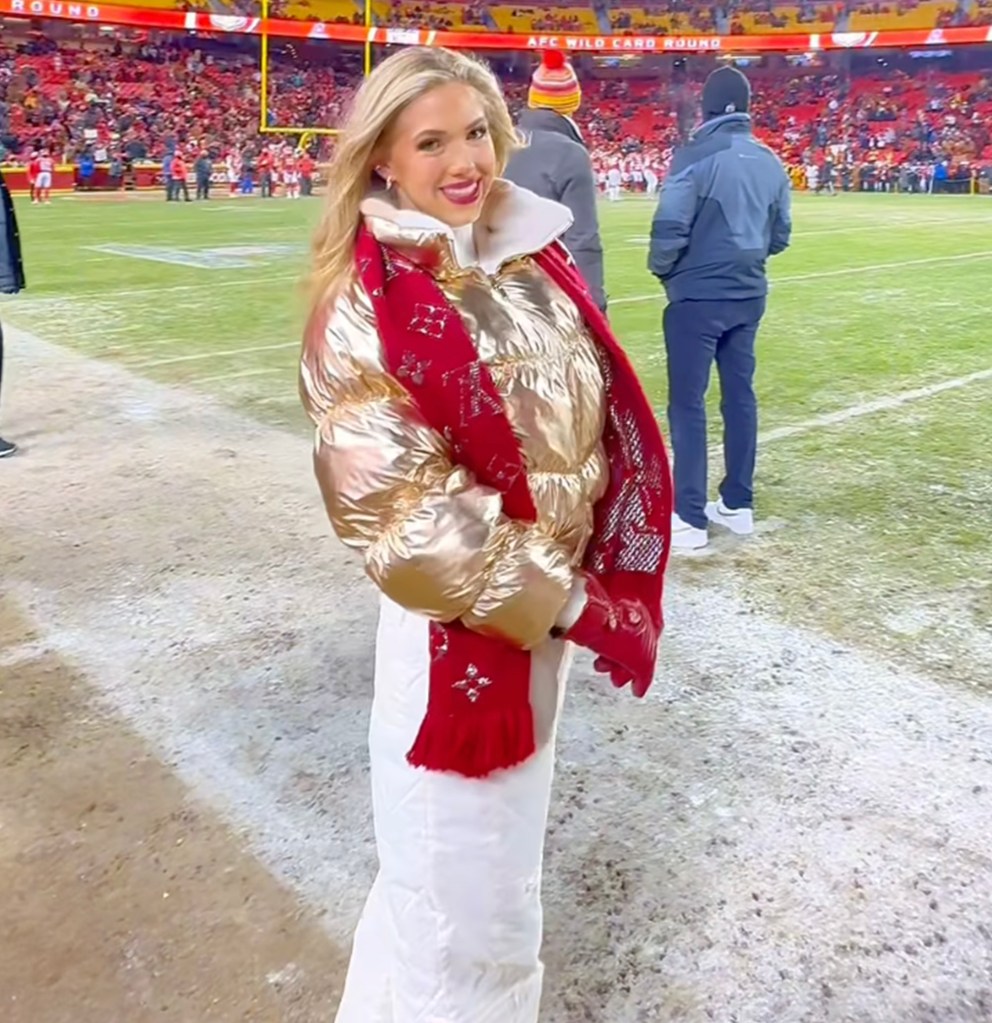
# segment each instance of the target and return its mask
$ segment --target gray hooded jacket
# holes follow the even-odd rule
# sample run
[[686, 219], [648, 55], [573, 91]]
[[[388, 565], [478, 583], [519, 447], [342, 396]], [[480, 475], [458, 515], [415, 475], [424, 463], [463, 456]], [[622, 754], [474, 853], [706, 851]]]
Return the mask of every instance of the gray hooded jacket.
[[572, 120], [550, 110], [539, 109], [523, 112], [517, 125], [529, 144], [514, 154], [504, 174], [508, 180], [539, 195], [562, 203], [572, 212], [574, 223], [562, 238], [597, 304], [605, 311], [606, 303], [602, 246], [599, 230], [596, 187], [590, 157]]
[[5, 181], [0, 173], [0, 293], [16, 293], [24, 287], [25, 281], [21, 255], [20, 238], [13, 203]]

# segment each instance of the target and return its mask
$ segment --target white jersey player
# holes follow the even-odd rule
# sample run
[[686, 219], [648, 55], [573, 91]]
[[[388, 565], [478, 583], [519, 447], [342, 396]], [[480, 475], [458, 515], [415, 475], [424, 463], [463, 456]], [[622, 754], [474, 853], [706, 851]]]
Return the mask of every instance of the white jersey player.
[[658, 175], [650, 164], [645, 164], [644, 172], [646, 195], [653, 196], [657, 194], [659, 182]]
[[620, 200], [621, 182], [621, 172], [618, 166], [614, 165], [609, 168], [607, 175], [608, 189], [608, 197], [611, 202]]

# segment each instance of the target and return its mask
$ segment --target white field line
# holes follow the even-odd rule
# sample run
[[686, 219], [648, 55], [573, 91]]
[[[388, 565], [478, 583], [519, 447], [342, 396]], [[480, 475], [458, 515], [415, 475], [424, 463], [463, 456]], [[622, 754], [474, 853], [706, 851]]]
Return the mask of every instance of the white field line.
[[265, 206], [258, 206], [250, 207], [242, 205], [225, 203], [212, 204], [202, 207], [204, 212], [232, 212], [253, 214], [274, 213], [282, 213], [284, 208], [282, 206], [268, 205], [268, 201]]
[[[827, 196], [812, 196], [805, 192], [793, 192], [792, 195], [793, 208], [801, 208], [804, 216], [815, 220], [821, 216], [826, 220], [835, 217], [837, 207], [845, 205], [826, 202]], [[949, 196], [926, 196], [920, 195], [914, 207], [898, 204], [885, 209], [886, 219], [911, 219], [920, 215], [935, 214], [937, 210], [928, 203], [927, 199], [950, 198]], [[845, 207], [844, 212], [845, 219], [872, 220], [877, 223], [878, 219], [878, 210], [872, 210], [867, 206]], [[962, 206], [956, 209], [942, 208], [939, 214], [953, 217], [957, 215], [968, 216], [970, 212]], [[649, 197], [643, 194], [627, 197], [632, 199], [651, 200], [656, 206], [662, 196], [660, 192]], [[987, 208], [988, 204], [979, 200], [973, 203], [973, 209]], [[605, 200], [601, 203], [609, 209], [619, 205]]]
[[[246, 287], [260, 284], [302, 280], [303, 271], [296, 274], [272, 274], [262, 277], [249, 277], [218, 281], [208, 280], [195, 283], [153, 288], [146, 288], [79, 294], [72, 296], [71, 302], [84, 302], [90, 300], [108, 301], [126, 297], [155, 296], [161, 294], [232, 287]], [[36, 298], [18, 297], [12, 300], [7, 300], [10, 305], [28, 309], [36, 305], [40, 306], [51, 303], [62, 303], [66, 301], [65, 296], [53, 296]]]
[[[145, 339], [139, 338], [126, 344], [117, 344], [105, 347], [98, 347], [96, 343], [109, 334], [123, 334], [134, 333], [134, 326], [115, 330], [91, 331], [72, 331], [72, 342], [79, 345], [80, 354], [96, 360], [123, 355], [142, 355], [163, 347], [184, 345], [190, 341], [189, 336]], [[48, 322], [35, 325], [37, 330], [62, 331], [62, 326]]]
[[992, 258], [992, 250], [985, 250], [977, 252], [955, 255], [923, 258], [896, 262], [888, 264], [879, 264], [857, 267], [851, 267], [776, 278], [771, 278], [772, 285], [822, 279], [826, 277], [842, 276], [860, 272], [870, 272], [924, 265], [948, 263], [969, 260], [982, 260]]
[[301, 342], [296, 341], [269, 345], [245, 347], [244, 348], [219, 351], [204, 352], [134, 363], [125, 364], [125, 368], [130, 370], [142, 369], [214, 358], [235, 357], [241, 355], [259, 352], [280, 350], [290, 348], [299, 348]]
[[274, 395], [251, 399], [254, 404], [263, 405], [300, 405], [300, 396], [295, 392], [291, 394]]
[[[229, 230], [224, 231], [225, 226], [214, 219], [196, 227], [195, 243], [197, 248], [212, 244], [237, 244], [237, 240], [232, 238]], [[286, 234], [291, 232], [285, 223], [264, 222], [257, 225], [242, 225], [254, 235], [279, 233]], [[64, 226], [57, 229], [49, 225], [33, 225], [30, 229], [31, 235], [43, 238], [49, 241], [63, 237], [65, 232]], [[167, 221], [143, 220], [141, 224], [144, 237], [156, 237], [156, 232], [174, 226]], [[306, 253], [307, 238], [301, 239], [299, 235], [281, 240], [300, 244], [302, 254]], [[112, 236], [101, 243], [112, 242], [119, 240]], [[118, 255], [116, 258], [138, 258]], [[177, 247], [182, 243], [174, 242], [172, 247]], [[171, 244], [160, 240], [160, 244]], [[124, 240], [120, 244], [128, 244]]]
[[[948, 391], [964, 388], [974, 383], [992, 379], [992, 367], [979, 371], [916, 388], [888, 395], [812, 417], [794, 424], [777, 427], [759, 433], [758, 442], [760, 446], [806, 434], [821, 429], [844, 425], [862, 417], [896, 409], [906, 404], [930, 398]], [[722, 456], [722, 442], [709, 446], [708, 453], [710, 458], [717, 459]]]
[[[132, 342], [100, 348], [95, 345], [103, 332], [97, 331], [73, 332], [73, 341], [81, 344], [81, 354], [95, 359], [122, 354], [141, 355], [162, 347], [187, 344], [190, 340], [189, 336], [177, 337], [169, 337], [137, 338]], [[135, 327], [129, 327], [116, 333], [132, 333]]]
[[[88, 357], [99, 358], [106, 356], [131, 353], [140, 354], [152, 349], [189, 343], [189, 336], [173, 337], [146, 339], [140, 338], [130, 343], [122, 345], [116, 345], [104, 348], [83, 348], [81, 353]], [[74, 340], [87, 344], [91, 339], [100, 337], [98, 332], [86, 332], [74, 335]]]
[[[819, 236], [841, 234], [854, 234], [877, 231], [877, 222], [866, 222], [861, 225], [808, 230], [792, 231], [792, 239]], [[918, 220], [887, 222], [886, 229], [911, 229], [935, 225], [948, 226], [948, 220], [944, 218], [931, 218]], [[979, 229], [992, 226], [992, 218], [971, 218], [953, 222], [954, 228], [972, 228]], [[627, 238], [627, 249], [641, 248], [650, 242], [650, 235], [636, 235]]]
[[[921, 227], [940, 225], [945, 227], [952, 226], [956, 229], [967, 228], [979, 228], [992, 226], [992, 218], [981, 218], [976, 217], [949, 221], [944, 218], [929, 218], [925, 219], [887, 222], [886, 229], [904, 229], [909, 230]], [[796, 238], [837, 234], [858, 233], [877, 231], [877, 223], [866, 222], [857, 226], [839, 227], [794, 231], [791, 237]]]
[[[112, 292], [84, 293], [73, 296], [71, 301], [79, 302], [147, 296], [231, 287], [240, 287], [302, 280], [302, 272], [295, 274], [273, 274], [262, 277], [249, 277], [218, 281], [209, 281], [153, 288], [128, 289]], [[992, 257], [992, 251], [986, 250], [981, 252], [837, 269], [808, 274], [771, 278], [771, 284], [776, 285], [814, 279], [922, 265]], [[62, 303], [67, 300], [59, 295], [42, 298], [17, 298], [10, 302], [12, 307], [16, 305], [27, 310], [36, 305], [40, 306], [49, 303]], [[653, 294], [618, 298], [611, 301], [610, 305], [637, 303], [659, 298], [661, 294], [660, 290]]]
[[230, 373], [217, 374], [204, 377], [197, 377], [193, 382], [197, 384], [203, 384], [218, 381], [224, 381], [270, 375], [282, 372], [281, 367], [261, 367]]
[[[759, 434], [758, 443], [763, 444], [790, 438], [820, 429], [844, 424], [861, 417], [895, 409], [909, 403], [930, 398], [945, 392], [966, 387], [973, 383], [992, 379], [992, 367], [955, 378], [885, 396], [835, 411], [818, 415], [798, 423], [770, 429]], [[717, 445], [717, 451], [722, 449]]]
[[[958, 377], [885, 396], [812, 417], [794, 424], [774, 428], [759, 434], [758, 443], [762, 445], [802, 435], [820, 429], [843, 425], [858, 418], [896, 409], [906, 404], [930, 398], [948, 391], [964, 388], [974, 383], [992, 379], [992, 367]], [[194, 379], [190, 383], [202, 383], [260, 375], [267, 375], [279, 372], [279, 368], [271, 367], [230, 374], [220, 374]], [[272, 395], [258, 398], [255, 404], [296, 404], [300, 399], [294, 394]], [[279, 348], [295, 347], [296, 342], [259, 349], [242, 349], [241, 352]], [[144, 365], [159, 365], [174, 361], [189, 361], [197, 356], [191, 356]], [[711, 457], [719, 456], [723, 447], [717, 443], [710, 448]], [[214, 354], [239, 354], [234, 352]]]
[[[802, 435], [819, 429], [842, 425], [865, 416], [896, 409], [903, 405], [935, 396], [948, 391], [964, 388], [973, 383], [992, 379], [992, 367], [969, 374], [857, 404], [828, 413], [824, 413], [794, 424], [774, 428], [759, 434], [758, 443], [762, 445]], [[274, 395], [258, 399], [257, 404], [296, 404], [300, 399], [295, 394]], [[710, 448], [710, 457], [718, 456], [722, 451], [722, 445], [716, 444]], [[203, 382], [198, 378], [194, 382]]]
[[[992, 250], [983, 250], [978, 252], [901, 261], [881, 264], [864, 265], [810, 273], [770, 278], [770, 286], [774, 287], [784, 284], [862, 273], [877, 272], [908, 267], [956, 262], [966, 260], [979, 260], [992, 258]], [[610, 300], [610, 306], [643, 302], [662, 298], [663, 293], [660, 287], [657, 292], [647, 295], [631, 296]]]
[[[116, 344], [105, 347], [99, 347], [99, 342], [112, 336], [134, 334], [139, 328], [133, 323], [129, 325], [87, 330], [71, 330], [72, 343], [84, 346], [80, 353], [89, 358], [99, 359], [103, 357], [125, 353], [138, 354], [161, 347], [187, 344], [191, 338], [187, 335], [174, 337], [138, 337], [125, 344]], [[67, 332], [66, 324], [59, 319], [49, 318], [47, 322], [36, 324], [34, 329]], [[78, 315], [79, 310], [67, 310], [66, 316]]]

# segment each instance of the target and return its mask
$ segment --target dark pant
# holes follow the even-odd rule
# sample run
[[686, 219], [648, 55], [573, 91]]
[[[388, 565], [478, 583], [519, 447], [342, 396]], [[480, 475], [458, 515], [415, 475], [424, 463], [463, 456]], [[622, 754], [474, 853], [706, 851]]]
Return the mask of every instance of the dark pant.
[[209, 199], [210, 182], [210, 178], [198, 178], [196, 196], [197, 200], [205, 200]]
[[707, 437], [705, 400], [712, 362], [715, 358], [721, 386], [721, 412], [724, 423], [723, 439], [726, 474], [718, 490], [727, 508], [752, 508], [757, 435], [757, 404], [753, 387], [756, 334], [767, 303], [763, 298], [734, 301], [683, 301], [670, 303], [664, 311], [664, 331], [667, 355], [670, 440], [674, 455], [675, 512], [687, 523], [698, 528], [706, 528], [705, 506], [707, 499]]

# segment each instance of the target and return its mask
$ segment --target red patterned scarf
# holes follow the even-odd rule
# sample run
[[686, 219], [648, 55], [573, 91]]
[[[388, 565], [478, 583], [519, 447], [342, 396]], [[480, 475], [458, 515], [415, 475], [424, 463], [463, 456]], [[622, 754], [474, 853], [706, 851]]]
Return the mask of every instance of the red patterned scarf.
[[[381, 244], [362, 226], [356, 244], [356, 270], [373, 306], [388, 371], [407, 389], [427, 423], [449, 442], [452, 459], [472, 471], [478, 483], [501, 492], [503, 512], [510, 518], [532, 523], [536, 518], [523, 455], [500, 396], [461, 319], [429, 272]], [[641, 599], [661, 632], [663, 578], [670, 546], [672, 491], [667, 456], [659, 428], [636, 374], [563, 247], [556, 242], [535, 256], [536, 263], [574, 302], [600, 348], [608, 405], [604, 442], [610, 470], [608, 490], [595, 509], [595, 528], [582, 568], [596, 576], [611, 596]], [[457, 621], [431, 624], [429, 698], [426, 716], [407, 758], [412, 765], [476, 778], [521, 763], [535, 752], [534, 722], [529, 698], [531, 655], [505, 642], [472, 631]]]

